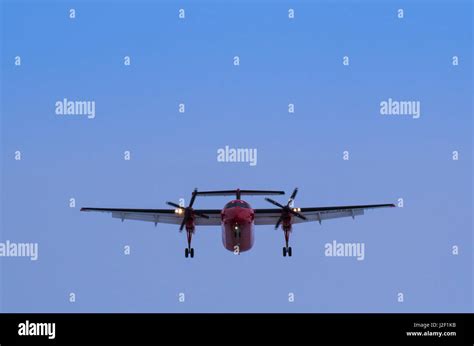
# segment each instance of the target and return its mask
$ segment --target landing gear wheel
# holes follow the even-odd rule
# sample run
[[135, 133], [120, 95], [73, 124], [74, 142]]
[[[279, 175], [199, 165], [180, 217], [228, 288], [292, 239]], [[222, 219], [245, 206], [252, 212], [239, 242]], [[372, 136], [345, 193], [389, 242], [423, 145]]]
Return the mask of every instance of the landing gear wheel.
[[193, 258], [194, 256], [194, 248], [191, 248], [190, 251], [190, 257]]
[[292, 255], [292, 248], [290, 247], [288, 247], [287, 253], [288, 251], [288, 256], [291, 257]]
[[185, 248], [185, 257], [188, 258], [189, 256], [189, 249], [187, 248]]
[[287, 252], [287, 248], [285, 247], [283, 247], [283, 256], [286, 257]]

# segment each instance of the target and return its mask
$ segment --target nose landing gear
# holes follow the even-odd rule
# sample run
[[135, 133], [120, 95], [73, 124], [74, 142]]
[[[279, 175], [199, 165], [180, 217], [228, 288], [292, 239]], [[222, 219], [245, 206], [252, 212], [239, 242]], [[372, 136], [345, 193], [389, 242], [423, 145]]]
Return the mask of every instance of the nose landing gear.
[[237, 241], [239, 241], [241, 236], [241, 230], [239, 226], [239, 225], [235, 224], [233, 228], [234, 232], [234, 237], [235, 237]]

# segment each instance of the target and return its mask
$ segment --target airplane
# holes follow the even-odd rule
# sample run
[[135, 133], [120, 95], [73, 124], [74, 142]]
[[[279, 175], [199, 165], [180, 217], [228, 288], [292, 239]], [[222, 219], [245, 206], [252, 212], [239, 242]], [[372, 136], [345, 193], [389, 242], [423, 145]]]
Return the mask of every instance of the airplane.
[[[160, 223], [180, 225], [179, 229], [180, 233], [186, 228], [188, 246], [185, 250], [185, 258], [194, 257], [194, 249], [191, 245], [192, 237], [195, 232], [196, 226], [222, 226], [222, 241], [225, 248], [237, 254], [251, 249], [254, 243], [254, 225], [274, 225], [275, 229], [282, 228], [285, 238], [285, 247], [283, 247], [283, 256], [292, 256], [292, 248], [289, 244], [289, 239], [293, 224], [317, 221], [321, 224], [323, 220], [345, 217], [353, 217], [363, 215], [366, 209], [371, 209], [389, 207], [395, 207], [395, 204], [381, 204], [298, 208], [294, 207], [294, 201], [299, 189], [295, 188], [286, 204], [282, 204], [266, 196], [266, 201], [278, 207], [270, 209], [254, 209], [245, 201], [241, 199], [241, 195], [284, 195], [285, 191], [251, 190], [242, 190], [200, 191], [194, 189], [188, 207], [171, 202], [166, 203], [175, 209], [134, 209], [112, 208], [94, 208], [84, 207], [79, 210], [86, 212], [102, 212], [111, 213], [113, 218], [118, 218], [122, 220], [138, 220], [152, 222], [156, 225]], [[235, 199], [228, 202], [223, 209], [194, 209], [193, 206], [197, 196], [228, 196], [235, 195]]]

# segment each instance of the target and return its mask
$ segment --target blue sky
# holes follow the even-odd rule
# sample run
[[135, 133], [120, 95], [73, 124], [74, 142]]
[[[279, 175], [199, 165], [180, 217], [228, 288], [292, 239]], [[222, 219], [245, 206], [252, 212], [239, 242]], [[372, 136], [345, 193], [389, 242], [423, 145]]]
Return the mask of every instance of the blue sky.
[[[0, 312], [452, 312], [473, 311], [472, 206], [472, 4], [468, 1], [316, 1], [179, 1], [62, 1], [1, 1], [1, 115], [2, 185], [0, 241], [39, 243], [39, 260], [1, 257]], [[197, 256], [192, 260], [184, 258], [185, 236], [178, 227], [112, 219], [109, 215], [79, 213], [79, 207], [166, 208], [165, 201], [189, 197], [192, 189], [283, 189], [289, 194], [296, 185], [300, 188], [296, 206], [318, 206], [404, 202], [404, 208], [368, 211], [363, 217], [297, 225], [292, 235], [293, 258], [282, 258], [283, 233], [270, 226], [257, 227], [254, 249], [237, 257], [222, 247], [220, 227], [197, 228], [193, 243]], [[57, 116], [54, 102], [63, 99], [96, 101], [96, 118]], [[365, 260], [324, 257], [324, 245], [331, 241], [365, 243]], [[421, 118], [380, 115], [380, 102], [388, 99], [420, 101]], [[258, 148], [258, 164], [217, 162], [216, 151], [224, 146]], [[196, 207], [217, 208], [224, 206], [226, 198], [197, 200]], [[255, 208], [270, 206], [260, 197], [247, 198]], [[185, 21], [177, 18], [180, 7], [186, 9]], [[287, 114], [288, 103], [295, 103], [295, 114]], [[187, 294], [185, 304], [177, 301], [180, 292]], [[288, 19], [288, 8], [295, 8], [295, 19]], [[125, 150], [131, 151], [131, 161], [122, 160]], [[350, 161], [341, 160], [344, 150], [350, 151]], [[186, 113], [178, 113], [178, 103], [186, 104]], [[131, 245], [131, 255], [123, 255], [123, 246]], [[131, 66], [123, 66], [124, 56], [131, 56]], [[22, 152], [22, 161], [13, 160], [17, 149]], [[240, 67], [233, 66], [233, 56], [240, 56]], [[342, 65], [342, 56], [349, 56], [350, 66]], [[453, 245], [459, 246], [459, 256], [451, 255]], [[68, 302], [70, 292], [76, 293], [76, 303]], [[69, 19], [69, 9], [76, 9], [76, 19]], [[452, 56], [459, 56], [459, 66], [452, 66]], [[76, 208], [69, 208], [69, 198], [76, 198]], [[295, 302], [288, 303], [288, 292], [295, 293]], [[404, 8], [404, 19], [397, 18], [398, 8]], [[404, 303], [397, 302], [397, 293], [404, 293]], [[21, 66], [14, 66], [15, 56], [21, 56]], [[455, 149], [461, 159], [451, 160]]]

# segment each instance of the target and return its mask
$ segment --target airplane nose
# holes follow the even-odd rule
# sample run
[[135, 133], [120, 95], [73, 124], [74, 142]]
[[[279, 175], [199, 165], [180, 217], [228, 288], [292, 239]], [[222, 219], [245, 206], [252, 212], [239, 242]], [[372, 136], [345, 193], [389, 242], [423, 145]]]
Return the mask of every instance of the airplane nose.
[[242, 224], [243, 223], [247, 223], [251, 221], [251, 213], [247, 210], [243, 210], [237, 214], [236, 219], [237, 222]]
[[233, 224], [244, 225], [249, 223], [253, 221], [253, 214], [251, 210], [244, 208], [232, 208], [228, 210], [227, 210], [224, 218], [233, 223]]

